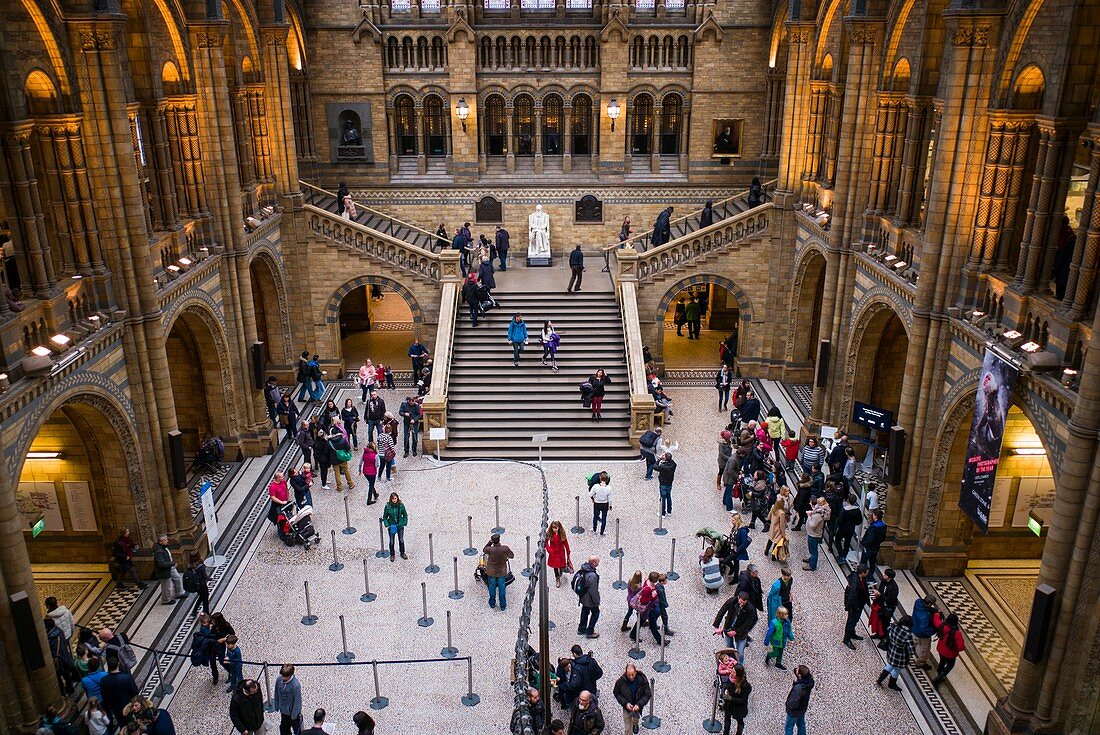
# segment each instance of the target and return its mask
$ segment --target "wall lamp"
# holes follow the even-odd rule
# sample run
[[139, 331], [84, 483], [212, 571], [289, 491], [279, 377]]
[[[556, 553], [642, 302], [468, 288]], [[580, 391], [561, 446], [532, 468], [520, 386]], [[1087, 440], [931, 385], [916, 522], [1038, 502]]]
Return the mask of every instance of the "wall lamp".
[[615, 121], [620, 116], [621, 110], [617, 99], [611, 99], [607, 106], [607, 114], [611, 121], [611, 130], [615, 131]]
[[463, 132], [467, 131], [466, 122], [470, 113], [470, 109], [464, 98], [460, 98], [456, 104], [456, 114], [461, 123]]

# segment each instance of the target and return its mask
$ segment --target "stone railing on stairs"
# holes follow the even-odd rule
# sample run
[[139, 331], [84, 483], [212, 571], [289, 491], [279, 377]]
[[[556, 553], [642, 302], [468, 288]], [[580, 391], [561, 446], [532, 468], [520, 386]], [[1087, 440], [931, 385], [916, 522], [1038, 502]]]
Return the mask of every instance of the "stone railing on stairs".
[[[448, 386], [453, 352], [455, 325], [459, 310], [460, 278], [456, 275], [447, 277], [443, 282], [440, 309], [434, 349], [432, 352], [433, 368], [431, 387], [422, 404], [424, 430], [421, 438], [424, 454], [431, 453], [446, 446], [446, 439], [436, 441], [431, 439], [431, 430], [444, 428], [446, 424]], [[458, 251], [444, 251], [443, 255], [456, 272], [459, 256]]]
[[[636, 278], [628, 276], [619, 281], [616, 288], [624, 333], [630, 397], [630, 441], [635, 446], [639, 446], [641, 436], [654, 425], [655, 402], [648, 390], [647, 379], [639, 317]], [[637, 258], [637, 254], [631, 249], [627, 249], [625, 258]]]
[[[438, 248], [436, 235], [414, 224], [401, 220], [381, 211], [356, 201], [356, 221], [368, 228], [428, 251], [435, 252]], [[335, 193], [300, 180], [306, 204], [326, 211], [338, 217], [342, 208]]]

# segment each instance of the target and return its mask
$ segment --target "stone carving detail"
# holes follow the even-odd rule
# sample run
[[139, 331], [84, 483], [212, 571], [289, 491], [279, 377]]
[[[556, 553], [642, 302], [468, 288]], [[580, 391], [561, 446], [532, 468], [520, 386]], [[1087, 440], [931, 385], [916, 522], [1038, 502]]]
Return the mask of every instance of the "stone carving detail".
[[990, 28], [987, 26], [976, 27], [972, 26], [963, 26], [956, 29], [953, 39], [954, 46], [979, 47], [983, 47], [987, 45]]
[[499, 223], [503, 222], [502, 209], [502, 204], [500, 200], [492, 196], [484, 196], [475, 202], [475, 222], [480, 223]]
[[808, 28], [797, 28], [793, 27], [789, 29], [788, 37], [788, 41], [790, 45], [801, 44], [805, 44], [810, 42], [811, 30]]
[[199, 48], [218, 48], [223, 45], [224, 35], [221, 30], [208, 30], [206, 31], [200, 31], [196, 33], [197, 44]]
[[877, 29], [872, 27], [860, 26], [856, 26], [849, 32], [849, 39], [852, 44], [863, 45], [872, 45], [876, 43], [877, 39]]
[[82, 50], [87, 51], [95, 51], [112, 50], [116, 48], [117, 41], [114, 32], [97, 30], [81, 31], [79, 35]]
[[322, 212], [313, 212], [308, 221], [310, 230], [317, 236], [348, 248], [361, 255], [377, 259], [391, 266], [434, 284], [439, 284], [441, 273], [441, 258], [436, 254], [416, 246], [377, 233], [362, 225], [337, 217], [334, 213]]
[[579, 223], [602, 223], [603, 219], [603, 202], [593, 195], [586, 195], [575, 203], [575, 221]]

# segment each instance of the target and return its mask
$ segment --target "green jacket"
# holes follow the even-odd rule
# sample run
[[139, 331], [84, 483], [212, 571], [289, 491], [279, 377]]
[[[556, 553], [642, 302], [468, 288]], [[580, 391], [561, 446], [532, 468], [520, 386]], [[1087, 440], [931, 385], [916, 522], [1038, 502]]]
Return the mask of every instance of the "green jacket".
[[700, 307], [698, 303], [694, 302], [690, 302], [686, 305], [685, 314], [687, 321], [694, 321], [700, 319]]
[[408, 518], [406, 509], [403, 503], [393, 504], [388, 501], [383, 511], [382, 520], [385, 526], [397, 525], [400, 529], [407, 526]]

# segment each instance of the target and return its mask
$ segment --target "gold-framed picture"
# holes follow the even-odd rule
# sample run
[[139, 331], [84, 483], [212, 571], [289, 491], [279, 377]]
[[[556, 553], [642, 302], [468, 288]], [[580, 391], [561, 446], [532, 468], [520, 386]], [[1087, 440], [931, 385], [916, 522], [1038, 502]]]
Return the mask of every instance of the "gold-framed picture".
[[713, 119], [712, 142], [712, 158], [733, 158], [742, 156], [742, 142], [744, 119], [740, 118], [719, 118]]

